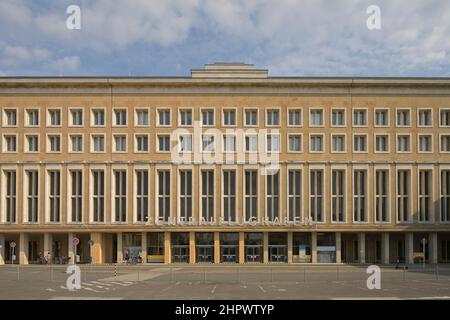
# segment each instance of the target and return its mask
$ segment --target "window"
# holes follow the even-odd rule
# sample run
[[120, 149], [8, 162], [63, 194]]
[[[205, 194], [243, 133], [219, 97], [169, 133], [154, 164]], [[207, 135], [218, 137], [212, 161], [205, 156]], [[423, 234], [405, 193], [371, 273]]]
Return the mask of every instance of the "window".
[[236, 124], [236, 111], [234, 110], [224, 110], [223, 113], [223, 125], [226, 126], [235, 126]]
[[332, 222], [344, 222], [345, 220], [345, 170], [332, 170]]
[[39, 196], [39, 191], [38, 170], [26, 170], [27, 184], [27, 221], [30, 223], [38, 223], [38, 216], [39, 208], [38, 204]]
[[338, 127], [342, 127], [345, 126], [345, 110], [335, 109], [333, 109], [332, 112], [331, 123], [332, 121], [332, 126]]
[[375, 138], [375, 152], [388, 152], [389, 148], [389, 139], [388, 135], [376, 135]]
[[255, 134], [251, 134], [253, 135], [246, 135], [245, 138], [245, 148], [246, 152], [257, 152], [258, 148], [258, 136]]
[[430, 109], [419, 109], [418, 112], [418, 126], [421, 127], [428, 127], [432, 126], [432, 110]]
[[50, 135], [48, 136], [49, 146], [49, 152], [60, 152], [61, 150], [61, 139], [59, 135]]
[[236, 222], [236, 170], [224, 170], [223, 173], [223, 220], [226, 222]]
[[148, 135], [136, 135], [136, 151], [139, 152], [148, 152], [149, 150], [149, 142]]
[[323, 135], [311, 135], [310, 138], [310, 152], [323, 152]]
[[92, 198], [93, 202], [92, 209], [93, 207], [93, 222], [104, 222], [105, 206], [105, 175], [103, 170], [92, 170], [93, 186], [93, 194]]
[[302, 175], [301, 170], [291, 169], [293, 170], [288, 170], [288, 218], [290, 222], [300, 222], [301, 218], [302, 208], [301, 209], [302, 203], [301, 199], [302, 189]]
[[61, 111], [58, 109], [50, 109], [48, 112], [49, 117], [48, 124], [50, 126], [61, 126]]
[[430, 221], [430, 217], [432, 210], [431, 206], [432, 200], [432, 170], [419, 170], [419, 187], [418, 185], [419, 191], [419, 211], [418, 218], [419, 222], [426, 222]]
[[450, 109], [445, 109], [447, 110], [440, 110], [440, 126], [443, 127], [449, 127], [450, 125]]
[[104, 136], [102, 135], [94, 135], [92, 136], [93, 146], [93, 152], [103, 152], [105, 151]]
[[440, 138], [440, 152], [446, 152], [444, 153], [450, 152], [450, 135], [441, 135]]
[[397, 152], [410, 152], [410, 136], [408, 135], [398, 135], [397, 138]]
[[17, 152], [17, 139], [15, 135], [5, 135], [4, 138], [5, 144], [4, 148], [4, 152], [11, 153]]
[[114, 200], [115, 218], [115, 222], [126, 222], [127, 206], [127, 189], [126, 170], [114, 170], [114, 183], [115, 181], [114, 190]]
[[180, 147], [179, 151], [182, 152], [192, 152], [192, 136], [190, 135], [181, 135], [179, 138], [180, 145], [178, 146]]
[[378, 127], [384, 127], [388, 126], [388, 110], [383, 110], [377, 109], [379, 110], [375, 110], [375, 126]]
[[4, 109], [5, 119], [4, 126], [17, 126], [17, 111], [14, 109], [6, 109], [5, 111]]
[[214, 144], [214, 135], [202, 135], [202, 150], [205, 152], [213, 152], [215, 151]]
[[257, 176], [257, 170], [245, 170], [245, 183], [244, 187], [245, 209], [245, 221], [257, 221], [258, 214], [257, 201], [258, 197]]
[[181, 170], [180, 173], [180, 200], [179, 198], [180, 204], [180, 222], [189, 222], [192, 216], [192, 171], [188, 170]]
[[170, 113], [170, 109], [166, 109], [162, 110], [158, 110], [158, 122], [159, 126], [170, 126], [171, 122]]
[[442, 170], [440, 176], [441, 181], [440, 182], [440, 211], [441, 221], [444, 222], [450, 222], [450, 170]]
[[276, 170], [276, 173], [270, 171], [266, 176], [266, 183], [267, 181], [266, 190], [266, 219], [273, 222], [275, 219], [279, 220], [279, 182], [280, 184], [279, 177], [279, 170]]
[[95, 109], [92, 111], [93, 115], [93, 125], [96, 126], [105, 126], [105, 111], [101, 109]]
[[388, 222], [389, 220], [388, 201], [389, 197], [388, 193], [389, 189], [389, 170], [376, 170], [375, 175], [375, 222]]
[[148, 126], [149, 124], [149, 114], [148, 110], [141, 109], [137, 109], [139, 110], [136, 110], [136, 114], [137, 126]]
[[27, 148], [27, 152], [38, 152], [39, 150], [39, 140], [38, 135], [26, 135]]
[[367, 136], [365, 135], [354, 135], [353, 142], [353, 151], [356, 152], [367, 152]]
[[180, 125], [185, 126], [191, 126], [192, 124], [192, 110], [180, 110]]
[[17, 188], [16, 171], [5, 171], [6, 187], [5, 197], [6, 213], [6, 223], [16, 223], [16, 218], [17, 204], [16, 200], [17, 194]]
[[214, 124], [214, 110], [202, 110], [202, 125], [205, 126], [213, 126]]
[[29, 126], [39, 126], [39, 110], [35, 109], [31, 109], [33, 110], [27, 110], [26, 113], [27, 117], [27, 121], [26, 125]]
[[70, 135], [70, 138], [71, 152], [82, 152], [83, 150], [83, 139], [82, 135]]
[[245, 110], [245, 125], [248, 126], [257, 126], [258, 124], [258, 110], [254, 109], [250, 110]]
[[419, 135], [418, 140], [418, 151], [421, 152], [432, 152], [432, 135]]
[[267, 135], [267, 151], [270, 152], [280, 152], [280, 142], [279, 135], [277, 134], [271, 134]]
[[136, 213], [136, 218], [138, 222], [147, 222], [148, 218], [149, 210], [149, 204], [148, 200], [149, 196], [149, 176], [147, 170], [137, 170], [136, 173]]
[[202, 218], [205, 221], [212, 222], [215, 220], [214, 213], [214, 171], [210, 170], [206, 170], [201, 172], [202, 185], [201, 194]]
[[279, 126], [280, 122], [280, 111], [278, 110], [267, 110], [266, 115], [266, 124], [269, 126]]
[[170, 171], [166, 170], [158, 171], [158, 221], [167, 222], [170, 216], [170, 209], [171, 211], [170, 202], [171, 202], [170, 195], [171, 184], [170, 183]]
[[309, 217], [312, 222], [323, 222], [323, 170], [310, 170], [310, 192]]
[[410, 206], [409, 196], [410, 180], [410, 170], [398, 170], [397, 175], [397, 222], [407, 222], [409, 214]]
[[158, 138], [158, 151], [163, 152], [169, 152], [170, 150], [170, 136], [168, 135], [159, 135]]
[[83, 195], [82, 180], [82, 170], [74, 170], [70, 172], [71, 184], [71, 190], [70, 201], [71, 209], [70, 207], [71, 213], [71, 222], [78, 222], [78, 223], [82, 222], [82, 199]]
[[127, 139], [126, 135], [115, 135], [114, 138], [114, 151], [117, 152], [126, 152], [127, 150]]
[[224, 148], [224, 152], [235, 152], [236, 150], [236, 139], [235, 135], [224, 135], [223, 138]]
[[288, 151], [291, 152], [301, 152], [301, 135], [289, 135], [288, 138]]
[[310, 110], [310, 126], [323, 126], [323, 111], [319, 109], [312, 109], [314, 110]]
[[115, 118], [114, 125], [117, 126], [126, 126], [127, 124], [127, 111], [124, 109], [120, 109], [118, 110], [114, 110], [114, 114]]
[[363, 126], [367, 126], [366, 111], [367, 110], [363, 110], [359, 109], [353, 111], [353, 126], [359, 127]]
[[355, 170], [354, 173], [353, 196], [353, 216], [355, 222], [365, 222], [367, 218], [366, 211], [366, 201], [367, 193], [366, 186], [367, 176], [365, 170]]
[[301, 126], [301, 109], [290, 109], [288, 112], [288, 126]]
[[332, 135], [332, 152], [345, 152], [345, 135]]
[[400, 127], [410, 126], [410, 112], [411, 111], [402, 109], [403, 110], [397, 110], [397, 126]]
[[83, 126], [83, 113], [82, 109], [72, 109], [71, 111], [70, 109], [71, 121], [71, 126]]
[[60, 189], [61, 185], [61, 180], [60, 171], [48, 171], [49, 179], [49, 222], [60, 222], [60, 211], [61, 193]]

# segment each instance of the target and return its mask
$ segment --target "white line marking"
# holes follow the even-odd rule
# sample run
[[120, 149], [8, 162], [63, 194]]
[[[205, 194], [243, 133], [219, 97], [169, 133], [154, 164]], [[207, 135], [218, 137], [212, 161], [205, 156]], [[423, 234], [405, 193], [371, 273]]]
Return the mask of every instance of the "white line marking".
[[266, 293], [267, 291], [260, 285], [258, 285], [259, 289], [263, 292]]
[[217, 285], [215, 285], [211, 291], [211, 292], [213, 295], [217, 287]]

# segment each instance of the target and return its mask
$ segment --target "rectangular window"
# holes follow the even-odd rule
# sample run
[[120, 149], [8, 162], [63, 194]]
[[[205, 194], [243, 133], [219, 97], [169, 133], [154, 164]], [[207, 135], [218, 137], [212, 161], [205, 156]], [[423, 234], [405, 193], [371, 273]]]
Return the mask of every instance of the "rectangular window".
[[449, 127], [450, 125], [450, 110], [440, 110], [440, 126], [443, 127]]
[[410, 152], [410, 136], [408, 135], [398, 135], [397, 138], [397, 152]]
[[61, 111], [57, 109], [52, 109], [48, 111], [49, 117], [50, 118], [49, 123], [50, 126], [61, 126]]
[[323, 222], [323, 170], [310, 170], [310, 188], [309, 192], [310, 194], [309, 217], [312, 222]]
[[245, 206], [245, 221], [257, 221], [258, 214], [257, 201], [258, 197], [257, 176], [257, 170], [245, 170], [245, 184], [244, 188]]
[[190, 110], [180, 110], [180, 125], [185, 126], [191, 126], [192, 124], [192, 111]]
[[389, 141], [388, 139], [388, 135], [376, 135], [375, 138], [375, 151], [378, 152], [388, 152], [388, 145]]
[[5, 117], [6, 118], [5, 125], [8, 126], [17, 126], [17, 111], [13, 109], [8, 109], [4, 111]]
[[39, 196], [39, 190], [38, 171], [34, 170], [29, 170], [31, 171], [26, 171], [26, 176], [28, 180], [27, 183], [27, 206], [28, 222], [33, 223], [38, 223], [38, 216], [39, 208], [38, 204]]
[[388, 126], [388, 110], [376, 110], [375, 113], [375, 126], [379, 127], [383, 127]]
[[444, 222], [450, 222], [450, 170], [443, 170], [441, 171], [440, 180], [441, 178], [440, 185], [440, 211], [441, 221]]
[[118, 126], [126, 126], [127, 124], [127, 111], [123, 109], [119, 110], [115, 110], [114, 112], [115, 118], [115, 125]]
[[38, 152], [39, 150], [39, 140], [37, 135], [28, 135], [26, 136], [27, 146], [27, 152]]
[[315, 109], [317, 110], [310, 110], [310, 126], [323, 126], [323, 111], [319, 109]]
[[407, 222], [409, 214], [410, 208], [410, 203], [409, 198], [410, 194], [409, 190], [410, 186], [410, 170], [398, 170], [397, 175], [397, 218], [398, 222]]
[[49, 214], [50, 222], [60, 222], [60, 214], [61, 192], [60, 190], [61, 186], [61, 176], [60, 171], [48, 171], [49, 179]]
[[432, 150], [432, 136], [430, 135], [420, 135], [419, 137], [418, 144], [418, 148], [419, 152], [431, 152]]
[[225, 135], [223, 136], [224, 152], [235, 152], [236, 150], [236, 139], [235, 135]]
[[136, 138], [136, 151], [139, 152], [148, 152], [149, 150], [149, 146], [148, 135], [137, 135]]
[[279, 188], [280, 183], [279, 178], [279, 170], [277, 170], [276, 173], [270, 173], [266, 175], [266, 183], [267, 181], [266, 190], [266, 218], [269, 221], [274, 221], [275, 219], [279, 220], [279, 199], [280, 195]]
[[181, 170], [180, 173], [180, 221], [185, 222], [189, 222], [192, 215], [192, 171], [188, 170]]
[[432, 125], [432, 111], [429, 109], [420, 109], [418, 112], [418, 126], [421, 127], [427, 127]]
[[5, 144], [5, 152], [17, 152], [17, 140], [15, 135], [6, 135], [4, 136]]
[[310, 138], [310, 151], [313, 152], [323, 152], [323, 136], [321, 135], [311, 135]]
[[246, 110], [245, 113], [245, 125], [248, 126], [257, 126], [258, 122], [258, 111], [256, 110]]
[[450, 135], [441, 135], [440, 138], [440, 152], [450, 152]]
[[159, 126], [170, 126], [170, 110], [168, 109], [164, 109], [166, 110], [158, 110], [158, 120]]
[[27, 125], [30, 126], [39, 126], [39, 110], [34, 109], [32, 110], [27, 110], [26, 115], [27, 113]]
[[214, 124], [214, 110], [202, 110], [202, 125], [205, 126], [213, 126]]
[[223, 173], [223, 220], [226, 222], [236, 222], [236, 171], [232, 170], [224, 170]]
[[245, 148], [246, 152], [256, 152], [258, 148], [258, 137], [255, 133], [255, 135], [246, 135], [245, 138]]
[[288, 125], [291, 126], [301, 126], [301, 110], [299, 109], [292, 110], [292, 109], [288, 111]]
[[70, 171], [71, 183], [71, 193], [70, 198], [71, 204], [71, 222], [82, 222], [82, 199], [83, 195], [82, 180], [82, 171], [78, 170]]
[[279, 135], [275, 134], [271, 134], [267, 135], [267, 151], [270, 152], [280, 152], [280, 142]]
[[96, 126], [105, 126], [105, 111], [100, 109], [95, 109], [97, 110], [93, 110], [93, 125]]
[[16, 218], [17, 204], [16, 200], [17, 194], [17, 188], [16, 171], [5, 171], [6, 185], [5, 199], [6, 203], [5, 202], [6, 208], [6, 223], [16, 223]]
[[223, 113], [223, 125], [226, 126], [235, 126], [236, 124], [236, 111], [234, 110], [224, 110]]
[[345, 170], [332, 170], [332, 222], [344, 222], [345, 220]]
[[103, 152], [105, 151], [104, 136], [102, 135], [94, 135], [93, 137], [92, 135], [93, 143], [93, 152]]
[[214, 135], [202, 135], [202, 150], [205, 152], [213, 152], [215, 151], [214, 144]]
[[105, 175], [103, 170], [92, 170], [93, 186], [93, 222], [104, 222], [105, 210]]
[[114, 172], [115, 186], [114, 190], [115, 212], [115, 222], [126, 222], [127, 206], [127, 189], [126, 170], [116, 170]]
[[426, 222], [430, 221], [430, 217], [432, 210], [431, 206], [432, 196], [432, 170], [419, 170], [419, 212], [418, 216], [419, 222]]
[[365, 222], [367, 218], [366, 211], [366, 200], [367, 196], [366, 183], [367, 179], [365, 170], [355, 170], [354, 173], [353, 196], [353, 204], [354, 222]]
[[288, 151], [291, 152], [300, 152], [301, 150], [301, 135], [289, 135], [288, 138]]
[[302, 208], [302, 203], [301, 199], [302, 191], [302, 175], [301, 170], [289, 170], [288, 173], [288, 218], [290, 222], [300, 222], [301, 218]]
[[71, 152], [82, 152], [83, 148], [83, 142], [82, 135], [72, 135], [70, 136], [71, 146]]
[[180, 148], [179, 151], [182, 152], [192, 152], [192, 136], [190, 135], [181, 135], [179, 138], [180, 143], [179, 148]]
[[280, 114], [279, 110], [267, 110], [266, 115], [266, 121], [268, 126], [279, 126], [280, 122]]
[[49, 152], [60, 152], [61, 150], [61, 140], [59, 135], [50, 135], [48, 136], [49, 142]]
[[337, 126], [342, 127], [340, 126], [345, 126], [345, 111], [343, 110], [333, 110], [332, 113], [332, 126]]
[[406, 126], [410, 126], [410, 114], [409, 110], [397, 110], [397, 126], [403, 127]]
[[388, 193], [389, 189], [389, 170], [377, 170], [375, 174], [375, 222], [388, 222], [389, 220], [388, 201], [389, 197]]
[[74, 126], [82, 126], [83, 124], [83, 112], [81, 109], [77, 109], [75, 110], [70, 110], [71, 120], [71, 125]]
[[137, 125], [140, 126], [148, 126], [149, 124], [149, 115], [148, 110], [137, 110], [136, 113], [137, 121]]
[[115, 152], [126, 152], [127, 150], [127, 142], [126, 135], [115, 135], [114, 138], [114, 142]]
[[332, 138], [332, 152], [345, 152], [345, 135], [333, 135]]
[[158, 147], [160, 152], [169, 152], [170, 150], [170, 136], [168, 135], [162, 135], [158, 136]]
[[365, 135], [354, 135], [353, 144], [353, 151], [356, 152], [367, 152], [367, 136]]
[[367, 125], [366, 110], [362, 110], [358, 109], [353, 111], [353, 126], [365, 126]]
[[171, 187], [170, 176], [170, 171], [166, 170], [158, 171], [158, 221], [166, 222], [169, 220], [171, 207], [170, 204], [171, 200], [170, 199], [170, 191]]
[[149, 204], [148, 200], [149, 196], [149, 176], [147, 170], [137, 170], [136, 173], [136, 218], [138, 222], [147, 222], [149, 214]]
[[210, 170], [200, 172], [201, 174], [202, 184], [201, 197], [202, 213], [202, 217], [205, 221], [210, 222], [215, 221], [214, 210], [214, 171]]

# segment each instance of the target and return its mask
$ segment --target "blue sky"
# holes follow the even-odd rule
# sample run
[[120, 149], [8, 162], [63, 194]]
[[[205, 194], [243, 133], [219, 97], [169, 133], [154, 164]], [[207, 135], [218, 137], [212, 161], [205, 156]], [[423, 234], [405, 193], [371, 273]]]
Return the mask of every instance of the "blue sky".
[[[213, 61], [254, 63], [256, 67], [269, 69], [270, 76], [423, 76], [450, 77], [450, 1], [446, 0], [260, 0], [66, 0], [51, 1], [0, 0], [0, 75], [5, 76], [174, 76], [188, 76], [191, 68], [198, 68]], [[69, 30], [66, 26], [66, 8], [73, 3], [81, 8], [81, 30]], [[377, 5], [381, 10], [381, 30], [370, 30], [365, 26], [369, 15], [365, 12], [369, 5]]]

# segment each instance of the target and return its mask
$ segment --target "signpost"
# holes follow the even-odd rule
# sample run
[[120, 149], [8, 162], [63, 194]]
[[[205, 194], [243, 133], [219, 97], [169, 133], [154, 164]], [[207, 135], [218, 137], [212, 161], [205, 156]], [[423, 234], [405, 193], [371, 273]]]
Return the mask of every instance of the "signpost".
[[74, 246], [74, 256], [75, 260], [74, 263], [79, 262], [78, 259], [77, 251], [77, 247], [80, 241], [77, 237], [74, 237], [72, 240], [72, 242]]
[[11, 260], [11, 264], [13, 264], [16, 259], [15, 252], [16, 243], [15, 241], [11, 241], [10, 243], [11, 251], [12, 249]]
[[89, 241], [88, 239], [88, 244], [90, 247], [90, 263], [93, 264], [94, 260], [93, 262], [92, 250], [92, 246], [93, 246], [95, 242], [91, 239]]

